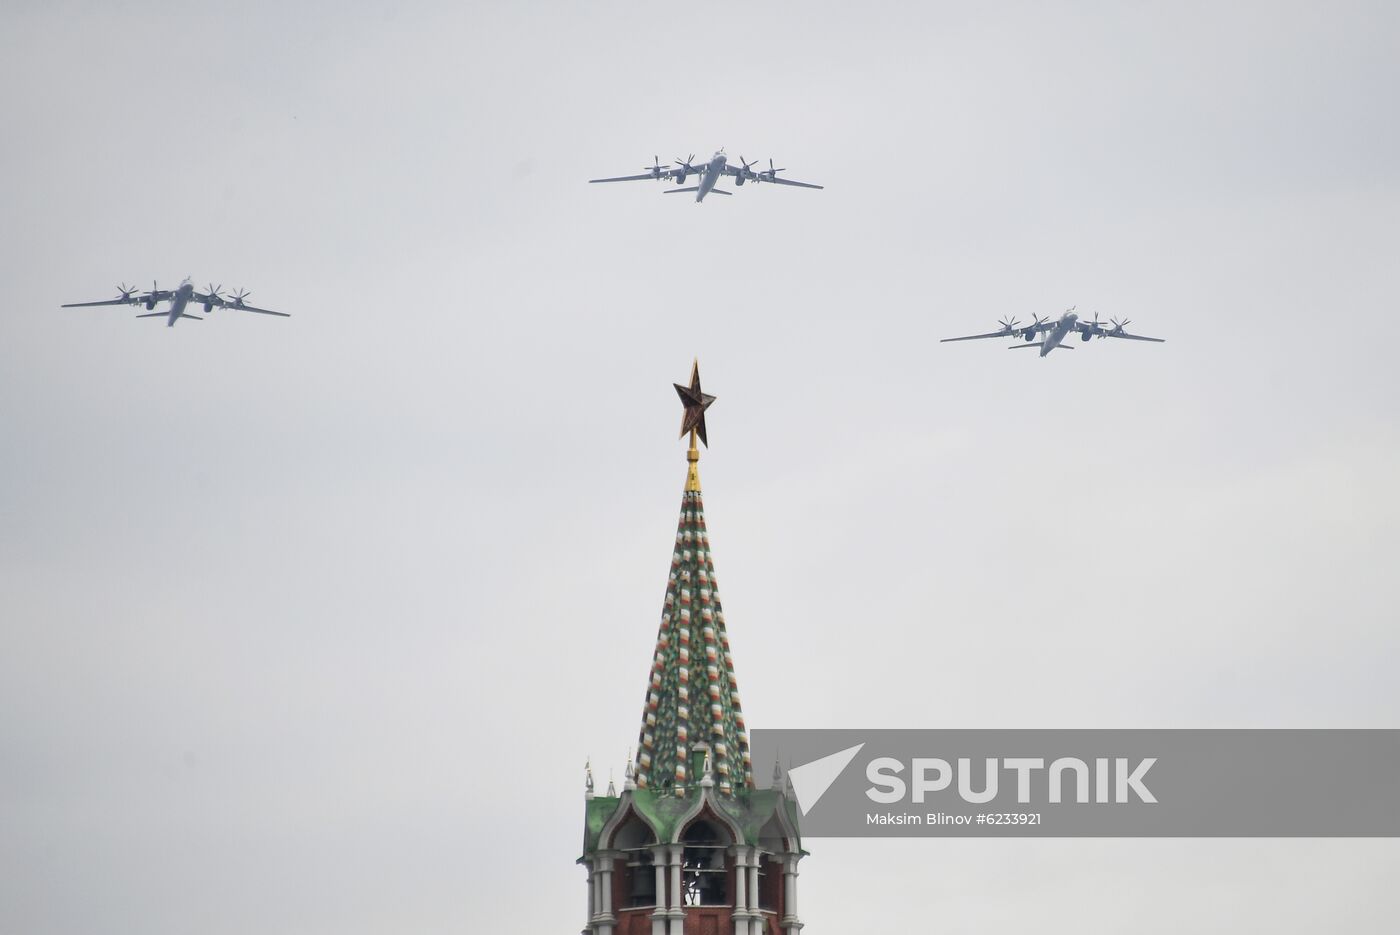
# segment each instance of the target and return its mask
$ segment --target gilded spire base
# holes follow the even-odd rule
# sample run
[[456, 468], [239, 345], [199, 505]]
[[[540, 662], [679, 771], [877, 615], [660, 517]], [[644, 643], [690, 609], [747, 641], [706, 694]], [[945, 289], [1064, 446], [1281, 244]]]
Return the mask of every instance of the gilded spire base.
[[699, 452], [695, 444], [694, 434], [692, 431], [691, 445], [687, 452], [688, 470], [685, 488], [686, 492], [700, 492], [701, 488], [698, 470]]

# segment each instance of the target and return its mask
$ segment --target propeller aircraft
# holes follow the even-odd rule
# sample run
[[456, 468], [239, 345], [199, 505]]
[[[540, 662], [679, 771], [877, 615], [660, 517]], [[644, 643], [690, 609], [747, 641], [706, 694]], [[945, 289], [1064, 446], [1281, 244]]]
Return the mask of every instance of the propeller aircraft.
[[[220, 294], [221, 286], [208, 285], [206, 292], [196, 291], [188, 277], [174, 290], [161, 290], [154, 281], [152, 291], [138, 293], [136, 287], [118, 286], [119, 297], [109, 300], [61, 305], [62, 308], [124, 305], [135, 306], [144, 305], [148, 313], [138, 314], [137, 318], [167, 318], [167, 326], [173, 326], [179, 319], [204, 320], [199, 316], [189, 314], [186, 310], [191, 303], [202, 305], [206, 315], [216, 307], [290, 318], [289, 314], [251, 306], [244, 301], [251, 294], [240, 289], [227, 298]], [[169, 311], [155, 311], [156, 304], [165, 301], [170, 303]]]
[[683, 186], [689, 177], [695, 176], [697, 184], [689, 187], [679, 187], [667, 190], [665, 194], [688, 192], [696, 192], [695, 202], [699, 203], [711, 192], [727, 196], [734, 194], [715, 185], [726, 176], [734, 177], [734, 186], [739, 187], [750, 181], [756, 184], [767, 183], [821, 190], [824, 186], [777, 177], [787, 169], [775, 168], [771, 158], [769, 169], [756, 171], [752, 168], [758, 161], [750, 162], [739, 156], [740, 166], [730, 165], [724, 150], [720, 149], [710, 160], [697, 165], [693, 164], [694, 153], [684, 160], [676, 159], [674, 167], [661, 167], [655, 155], [652, 168], [647, 166], [644, 174], [590, 180], [590, 183], [597, 183], [642, 180], [674, 180], [678, 186]]
[[1164, 339], [1131, 334], [1125, 330], [1130, 320], [1119, 321], [1111, 317], [1107, 325], [1100, 322], [1096, 311], [1091, 319], [1081, 319], [1071, 306], [1059, 319], [1041, 318], [1035, 315], [1031, 324], [1024, 326], [1010, 317], [999, 320], [1001, 330], [975, 335], [942, 339], [941, 343], [992, 338], [1023, 339], [1025, 343], [1012, 345], [1010, 349], [1039, 348], [1039, 356], [1043, 358], [1056, 349], [1073, 349], [1073, 345], [1063, 343], [1071, 334], [1078, 333], [1083, 343], [1095, 337], [1164, 343]]

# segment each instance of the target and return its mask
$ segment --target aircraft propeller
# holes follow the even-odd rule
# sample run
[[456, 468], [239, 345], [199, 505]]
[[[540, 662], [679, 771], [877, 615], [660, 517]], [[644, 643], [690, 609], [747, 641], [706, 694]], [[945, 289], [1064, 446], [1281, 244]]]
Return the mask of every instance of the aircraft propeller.
[[771, 180], [775, 179], [778, 173], [787, 170], [774, 168], [774, 162], [772, 158], [770, 158], [770, 168], [765, 172], [758, 173], [759, 176]]
[[1122, 333], [1127, 325], [1131, 323], [1130, 320], [1125, 319], [1121, 323], [1115, 318], [1110, 318], [1110, 321], [1114, 327], [1114, 333]]
[[139, 302], [145, 305], [148, 311], [154, 310], [155, 305], [159, 300], [159, 290], [157, 281], [153, 279], [153, 287], [151, 292], [145, 294], [140, 297]]
[[209, 283], [206, 294], [211, 298], [222, 301], [222, 296], [218, 293], [222, 286], [215, 286]]
[[677, 184], [683, 184], [687, 176], [691, 174], [699, 174], [699, 170], [690, 163], [694, 158], [693, 152], [684, 160], [677, 159], [676, 164], [682, 168], [677, 177]]
[[654, 156], [654, 162], [652, 167], [642, 167], [651, 173], [654, 179], [659, 179], [663, 171], [659, 165], [659, 156]]
[[231, 297], [232, 301], [235, 306], [241, 306], [244, 304], [244, 300], [251, 294], [240, 289], [235, 289]]
[[1015, 334], [1016, 330], [1019, 326], [1019, 321], [1009, 316], [1007, 318], [999, 319], [998, 324], [1002, 325], [1003, 329], [1010, 334]]
[[124, 301], [129, 301], [132, 295], [138, 291], [136, 286], [127, 287], [124, 282], [117, 287], [120, 294], [120, 298]]

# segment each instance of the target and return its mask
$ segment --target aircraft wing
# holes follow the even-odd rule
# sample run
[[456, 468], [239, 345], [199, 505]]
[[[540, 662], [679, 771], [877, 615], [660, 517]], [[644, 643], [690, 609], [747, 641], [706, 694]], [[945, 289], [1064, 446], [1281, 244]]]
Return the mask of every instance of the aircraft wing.
[[122, 305], [133, 305], [142, 304], [142, 300], [133, 297], [83, 303], [72, 303], [59, 306], [64, 308], [75, 307], [113, 306]]
[[284, 313], [276, 311], [259, 308], [242, 304], [223, 303], [219, 307], [235, 310], [245, 311], [283, 317], [291, 317], [289, 313]]
[[659, 175], [648, 172], [641, 174], [618, 177], [595, 179], [589, 180], [590, 183], [596, 183], [615, 182], [637, 180], [668, 179], [673, 177], [678, 173], [673, 169], [663, 169]]
[[1130, 334], [1123, 331], [1114, 331], [1110, 330], [1103, 333], [1106, 337], [1158, 343], [1165, 343], [1165, 339]]
[[954, 342], [979, 339], [996, 338], [1012, 338], [1018, 336], [1008, 331], [1002, 330], [994, 332], [975, 335], [941, 339], [940, 343]]
[[801, 182], [794, 180], [775, 177], [762, 176], [761, 181], [765, 183], [769, 183], [813, 189], [822, 189], [825, 187], [817, 184]]
[[259, 308], [236, 302], [230, 302], [221, 298], [206, 296], [196, 293], [194, 297], [197, 302], [209, 302], [213, 307], [252, 312], [283, 317], [291, 317], [289, 313], [285, 313]]

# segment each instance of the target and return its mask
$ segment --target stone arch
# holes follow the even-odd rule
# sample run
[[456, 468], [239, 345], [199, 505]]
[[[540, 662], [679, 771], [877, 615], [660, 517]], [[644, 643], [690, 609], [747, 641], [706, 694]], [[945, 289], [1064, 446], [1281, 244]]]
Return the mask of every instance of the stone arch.
[[733, 846], [743, 839], [736, 839], [729, 827], [710, 810], [705, 810], [690, 820], [678, 833], [681, 849], [682, 899], [685, 906], [720, 906], [729, 904]]
[[659, 906], [656, 870], [658, 855], [657, 837], [650, 825], [634, 812], [616, 829], [612, 837], [612, 848], [616, 855], [619, 878], [618, 907], [624, 909]]
[[758, 843], [763, 850], [775, 854], [791, 853], [800, 850], [797, 833], [780, 806], [764, 824], [760, 830]]
[[624, 793], [622, 802], [600, 831], [597, 846], [599, 850], [608, 850], [620, 846], [617, 842], [618, 833], [626, 829], [635, 836], [640, 832], [630, 830], [634, 823], [640, 823], [650, 835], [652, 844], [659, 841], [657, 830], [647, 816], [637, 809], [630, 793]]
[[682, 833], [699, 817], [704, 816], [709, 820], [723, 826], [729, 834], [731, 844], [743, 844], [745, 839], [744, 831], [735, 821], [712, 801], [713, 792], [706, 789], [704, 795], [698, 797], [694, 805], [678, 818], [670, 840], [672, 844], [681, 843]]

